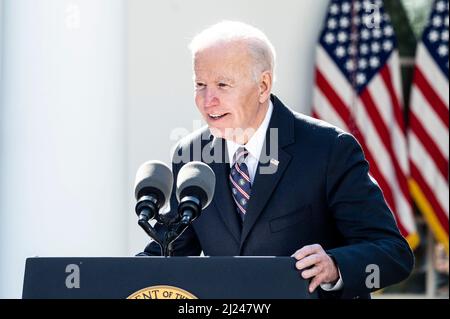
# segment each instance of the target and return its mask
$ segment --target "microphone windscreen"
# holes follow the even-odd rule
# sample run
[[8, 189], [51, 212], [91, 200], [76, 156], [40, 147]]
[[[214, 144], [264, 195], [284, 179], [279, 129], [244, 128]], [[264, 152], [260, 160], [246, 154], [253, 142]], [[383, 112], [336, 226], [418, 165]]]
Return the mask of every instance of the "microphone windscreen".
[[173, 175], [171, 170], [164, 162], [154, 160], [143, 163], [139, 168], [136, 174], [135, 185], [135, 196], [138, 201], [140, 196], [147, 195], [146, 192], [151, 191], [157, 191], [158, 197], [162, 196], [163, 198], [158, 199], [162, 202], [158, 204], [162, 207], [170, 200], [170, 196], [172, 191], [173, 183]]
[[181, 201], [182, 193], [184, 197], [185, 196], [193, 196], [190, 194], [190, 190], [195, 191], [196, 189], [200, 189], [205, 197], [202, 201], [202, 209], [206, 208], [210, 203], [214, 195], [215, 186], [216, 180], [215, 175], [212, 169], [206, 164], [202, 162], [197, 161], [193, 161], [188, 163], [181, 168], [178, 174], [177, 179], [177, 184], [176, 195], [179, 202]]

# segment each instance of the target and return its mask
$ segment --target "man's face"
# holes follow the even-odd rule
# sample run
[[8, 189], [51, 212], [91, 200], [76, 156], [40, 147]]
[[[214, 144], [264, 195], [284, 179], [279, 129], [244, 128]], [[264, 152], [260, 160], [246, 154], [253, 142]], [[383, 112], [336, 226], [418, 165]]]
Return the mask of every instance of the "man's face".
[[245, 44], [240, 43], [218, 45], [201, 50], [195, 55], [194, 60], [195, 101], [198, 108], [214, 135], [228, 139], [236, 139], [229, 133], [234, 134], [232, 129], [252, 129], [256, 130], [264, 118], [266, 108], [260, 102], [260, 84], [253, 79], [252, 69], [253, 61]]

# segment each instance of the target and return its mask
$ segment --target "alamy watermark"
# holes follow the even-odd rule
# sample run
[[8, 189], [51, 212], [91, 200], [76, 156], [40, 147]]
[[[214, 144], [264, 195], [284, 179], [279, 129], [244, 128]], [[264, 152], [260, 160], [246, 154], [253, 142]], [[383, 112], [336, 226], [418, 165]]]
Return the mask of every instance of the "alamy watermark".
[[65, 281], [66, 288], [71, 289], [77, 288], [76, 289], [80, 288], [80, 268], [78, 265], [74, 264], [68, 264], [65, 269], [65, 272], [68, 274]]
[[373, 29], [374, 28], [379, 29], [382, 20], [381, 9], [381, 4], [378, 0], [373, 3], [369, 1], [364, 1], [363, 6], [364, 6], [364, 10], [366, 14], [363, 15], [363, 22], [365, 26], [369, 29]]
[[79, 4], [71, 2], [72, 3], [68, 3], [65, 9], [65, 24], [66, 28], [70, 30], [74, 30], [79, 29], [81, 24], [80, 13], [80, 9]]
[[365, 281], [365, 284], [368, 289], [378, 289], [381, 287], [380, 284], [380, 269], [378, 265], [374, 264], [370, 264], [366, 266], [365, 272], [368, 274]]
[[[232, 140], [242, 145], [252, 137], [255, 133], [255, 129], [227, 128], [220, 131], [213, 129], [205, 130], [201, 136], [190, 141], [190, 147], [185, 149], [177, 149], [178, 141], [186, 136], [191, 132], [185, 128], [179, 127], [173, 129], [170, 134], [170, 140], [176, 143], [171, 147], [172, 162], [175, 164], [191, 162], [192, 160], [201, 161], [207, 164], [218, 163], [228, 163], [233, 162], [233, 154], [223, 154], [226, 150], [226, 146], [222, 145], [223, 139]], [[279, 162], [278, 157], [279, 141], [278, 128], [268, 128], [268, 134], [261, 151], [258, 166], [259, 174], [273, 174], [277, 171]], [[193, 121], [193, 130], [196, 131], [202, 128], [202, 121]], [[211, 134], [215, 137], [211, 140]], [[220, 141], [216, 139], [220, 137]]]

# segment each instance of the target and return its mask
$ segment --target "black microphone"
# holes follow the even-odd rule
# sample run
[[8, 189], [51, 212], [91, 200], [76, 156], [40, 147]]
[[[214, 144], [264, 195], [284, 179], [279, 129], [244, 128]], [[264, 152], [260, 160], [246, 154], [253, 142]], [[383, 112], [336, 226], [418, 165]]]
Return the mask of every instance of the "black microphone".
[[141, 165], [137, 171], [135, 183], [135, 197], [137, 201], [135, 209], [136, 213], [139, 217], [139, 221], [147, 222], [155, 217], [161, 207], [163, 207], [170, 199], [173, 183], [173, 175], [171, 170], [165, 163], [158, 161], [148, 161]]
[[188, 225], [200, 216], [202, 210], [206, 208], [210, 203], [214, 194], [216, 178], [214, 173], [210, 167], [204, 163], [196, 161], [188, 163], [181, 168], [178, 174], [177, 181], [176, 197], [179, 203], [178, 212], [179, 216], [181, 219], [181, 224]]

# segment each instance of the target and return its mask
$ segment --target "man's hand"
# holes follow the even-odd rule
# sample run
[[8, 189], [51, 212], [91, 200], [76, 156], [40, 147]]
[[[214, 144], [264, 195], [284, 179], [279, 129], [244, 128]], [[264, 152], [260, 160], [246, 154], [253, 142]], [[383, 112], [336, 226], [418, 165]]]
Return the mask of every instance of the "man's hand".
[[305, 246], [295, 252], [292, 256], [298, 260], [296, 263], [296, 268], [302, 272], [301, 274], [303, 278], [308, 279], [313, 278], [309, 287], [309, 292], [311, 293], [320, 285], [326, 283], [335, 283], [339, 278], [339, 272], [333, 260], [318, 243], [313, 245]]

